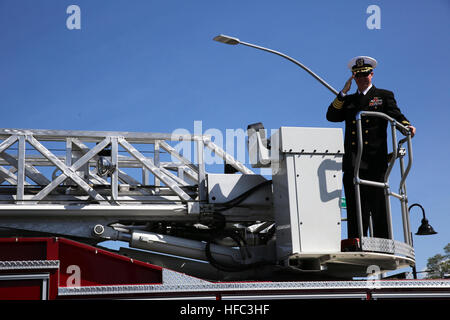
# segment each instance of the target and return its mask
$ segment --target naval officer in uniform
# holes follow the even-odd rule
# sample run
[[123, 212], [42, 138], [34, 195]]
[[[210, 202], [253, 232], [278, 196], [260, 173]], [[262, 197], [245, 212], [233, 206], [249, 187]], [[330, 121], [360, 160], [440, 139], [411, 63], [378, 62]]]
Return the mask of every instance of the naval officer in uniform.
[[[358, 232], [354, 182], [354, 169], [357, 152], [356, 115], [359, 111], [370, 111], [383, 112], [408, 128], [414, 137], [416, 130], [398, 108], [393, 92], [375, 87], [372, 83], [373, 71], [377, 64], [375, 59], [365, 56], [359, 56], [350, 60], [348, 66], [353, 75], [348, 79], [343, 88], [328, 108], [326, 118], [332, 122], [340, 122], [345, 121], [345, 135], [344, 146], [345, 152], [343, 160], [343, 181], [347, 207], [347, 224], [348, 238], [359, 238]], [[387, 121], [383, 119], [374, 117], [362, 117], [363, 151], [359, 174], [361, 179], [382, 182], [388, 166], [387, 141]], [[362, 185], [360, 186], [363, 232], [366, 237], [369, 224], [370, 214], [372, 218], [374, 234], [372, 236], [380, 238], [389, 238], [386, 211], [386, 203], [383, 189]], [[348, 95], [353, 79], [357, 86], [357, 92]]]

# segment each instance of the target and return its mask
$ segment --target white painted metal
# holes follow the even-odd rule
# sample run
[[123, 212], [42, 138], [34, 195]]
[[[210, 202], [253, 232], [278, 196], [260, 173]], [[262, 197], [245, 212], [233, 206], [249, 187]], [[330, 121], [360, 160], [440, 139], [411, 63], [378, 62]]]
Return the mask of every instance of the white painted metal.
[[226, 153], [223, 149], [212, 142], [209, 137], [204, 137], [203, 139], [205, 146], [209, 148], [210, 150], [214, 151], [214, 153], [225, 161], [225, 163], [229, 164], [235, 168], [235, 169], [244, 174], [254, 174], [254, 172], [248, 168], [243, 164], [239, 161], [233, 158], [230, 154]]
[[[149, 184], [148, 175], [149, 171], [154, 175], [156, 187], [161, 181], [167, 186], [183, 201], [191, 201], [196, 200], [181, 187], [197, 185], [202, 196], [206, 198], [205, 183], [206, 174], [203, 160], [203, 147], [209, 147], [218, 155], [247, 175], [254, 173], [209, 140], [209, 136], [163, 134], [157, 133], [103, 132], [90, 131], [54, 130], [0, 129], [0, 139], [5, 140], [0, 143], [0, 182], [6, 181], [11, 185], [16, 187], [14, 204], [25, 204], [30, 202], [25, 186], [31, 185], [26, 179], [32, 180], [40, 188], [33, 198], [35, 204], [40, 205], [42, 201], [48, 202], [48, 198], [54, 198], [54, 190], [62, 184], [69, 186], [78, 186], [94, 199], [105, 204], [107, 197], [100, 194], [94, 186], [102, 185], [111, 187], [110, 195], [114, 205], [124, 205], [119, 200], [121, 192], [119, 187], [121, 183], [126, 183], [136, 187], [141, 194], [149, 194], [149, 190], [141, 187]], [[197, 154], [200, 165], [195, 164], [181, 155], [171, 146], [166, 142], [173, 141], [181, 140], [198, 142]], [[95, 166], [99, 155], [109, 144], [111, 147], [109, 160], [115, 169], [112, 173], [110, 180], [99, 176], [91, 167]], [[154, 145], [154, 158], [146, 157], [133, 146], [134, 143]], [[61, 142], [65, 143], [66, 154], [62, 156], [51, 151], [51, 147], [45, 146], [46, 142], [56, 143]], [[123, 168], [141, 168], [145, 174], [142, 182], [126, 173]], [[160, 162], [160, 147], [169, 153], [178, 163]], [[49, 179], [43, 172], [37, 170], [39, 166], [54, 166], [53, 176]], [[17, 156], [11, 154], [9, 148], [18, 142]], [[25, 146], [26, 141], [33, 148], [32, 152], [26, 151]], [[128, 152], [129, 156], [122, 156], [120, 146]], [[86, 144], [96, 142], [95, 147], [90, 147]], [[167, 169], [175, 170], [175, 174]], [[54, 199], [52, 203], [59, 203]]]
[[[205, 249], [206, 243], [200, 241], [192, 240], [166, 235], [159, 234], [148, 232], [134, 231], [131, 236], [130, 246], [136, 248], [153, 251], [160, 252], [167, 254], [194, 259], [206, 261], [208, 260], [205, 254]], [[216, 260], [229, 265], [235, 265], [242, 262], [242, 258], [238, 249], [234, 248], [211, 244], [210, 250]]]
[[[270, 153], [267, 147], [267, 141], [265, 137], [265, 129], [260, 130], [256, 131], [253, 129], [248, 129], [248, 145], [249, 159], [252, 167], [259, 168], [270, 168]], [[264, 143], [262, 135], [264, 135], [264, 139], [266, 143]]]
[[293, 254], [335, 252], [340, 252], [341, 228], [340, 223], [341, 219], [339, 206], [341, 195], [341, 175], [343, 148], [342, 130], [336, 129], [282, 127], [271, 137], [272, 149], [272, 171], [274, 198], [274, 209], [277, 228], [277, 254], [279, 260], [285, 260]]
[[[245, 192], [267, 181], [263, 176], [257, 175], [244, 175], [222, 174], [208, 174], [207, 178], [208, 190], [208, 199], [209, 203], [223, 203], [236, 198]], [[251, 201], [252, 205], [265, 205], [269, 204], [272, 197], [272, 193], [271, 186], [268, 184], [263, 193], [259, 193], [257, 197]], [[247, 201], [247, 206], [249, 202]]]
[[325, 128], [303, 127], [281, 127], [279, 130], [279, 147], [282, 153], [303, 153], [310, 154], [308, 153], [318, 154], [322, 153], [337, 154], [344, 154], [343, 137], [343, 133], [341, 129], [335, 128]]

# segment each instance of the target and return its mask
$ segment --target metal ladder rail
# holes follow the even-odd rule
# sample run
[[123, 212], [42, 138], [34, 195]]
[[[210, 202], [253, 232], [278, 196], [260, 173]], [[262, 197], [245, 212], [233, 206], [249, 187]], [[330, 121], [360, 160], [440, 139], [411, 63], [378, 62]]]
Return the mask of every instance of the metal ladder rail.
[[[5, 140], [0, 144], [0, 149], [2, 153], [18, 141], [19, 145], [16, 158], [8, 154], [16, 163], [18, 174], [15, 180], [16, 190], [16, 204], [24, 199], [24, 186], [27, 178], [32, 178], [27, 169], [32, 168], [35, 174], [44, 177], [36, 168], [25, 161], [25, 142], [29, 143], [40, 156], [63, 173], [59, 176], [44, 185], [46, 190], [32, 198], [38, 202], [42, 200], [58, 185], [68, 178], [74, 181], [91, 196], [100, 201], [107, 200], [95, 192], [90, 185], [91, 181], [86, 182], [83, 178], [78, 176], [77, 171], [86, 166], [107, 146], [111, 144], [111, 160], [114, 167], [118, 169], [118, 148], [119, 144], [129, 153], [133, 156], [134, 160], [140, 163], [143, 169], [151, 169], [157, 178], [163, 180], [182, 200], [187, 201], [192, 199], [178, 185], [186, 185], [177, 177], [169, 172], [151, 159], [145, 157], [127, 141], [149, 144], [164, 140], [192, 139], [196, 137], [189, 136], [156, 134], [134, 134], [118, 132], [93, 132], [75, 131], [40, 130], [0, 129], [0, 137]], [[43, 145], [42, 141], [53, 141], [66, 142], [66, 158], [62, 159], [54, 154]], [[119, 170], [115, 170], [111, 177], [111, 196], [113, 200], [117, 199]], [[79, 158], [75, 158], [72, 164], [72, 144], [77, 141], [78, 148], [82, 147], [84, 149]], [[80, 141], [97, 142], [96, 146], [90, 149]], [[193, 165], [191, 168], [197, 169]]]
[[[3, 174], [9, 174], [10, 179], [15, 180], [16, 190], [16, 203], [21, 203], [24, 198], [24, 187], [27, 183], [26, 179], [40, 178], [37, 183], [45, 188], [33, 198], [37, 203], [45, 199], [53, 189], [70, 178], [92, 197], [107, 204], [107, 200], [95, 191], [91, 186], [96, 181], [104, 185], [111, 184], [111, 201], [117, 201], [119, 180], [136, 181], [120, 170], [119, 165], [119, 145], [130, 155], [130, 159], [142, 167], [143, 171], [143, 182], [148, 181], [148, 172], [152, 172], [155, 177], [155, 183], [161, 181], [180, 197], [182, 202], [201, 201], [206, 200], [206, 172], [204, 158], [204, 148], [209, 148], [243, 174], [255, 174], [251, 170], [213, 143], [209, 136], [201, 135], [117, 132], [103, 131], [40, 130], [14, 129], [0, 129], [0, 139], [4, 140], [0, 145], [0, 155], [3, 159], [2, 163], [9, 162], [13, 170], [16, 166], [17, 176], [0, 166]], [[159, 155], [160, 148], [164, 150], [173, 157], [178, 159], [185, 167], [187, 175], [199, 188], [199, 199], [193, 199], [180, 188], [189, 184], [183, 181], [183, 177], [176, 176], [161, 166]], [[99, 153], [109, 146], [111, 147], [110, 162], [115, 169], [111, 175], [111, 183], [89, 171], [90, 164], [99, 157]], [[39, 155], [38, 161], [44, 161], [56, 168], [51, 179], [47, 179], [35, 166], [37, 162], [26, 159], [25, 143], [30, 144]], [[166, 142], [171, 141], [189, 141], [195, 144], [198, 162], [198, 166], [185, 158]], [[44, 141], [65, 142], [65, 157], [61, 157], [54, 154], [41, 143]], [[146, 144], [154, 144], [155, 153], [154, 158], [147, 158], [131, 144], [135, 143]], [[16, 157], [5, 152], [17, 142], [19, 145]], [[92, 149], [83, 142], [95, 142], [96, 144]], [[55, 171], [61, 171], [61, 176], [55, 176]], [[80, 177], [78, 171], [83, 171], [85, 176]]]
[[[405, 182], [408, 174], [412, 165], [412, 149], [411, 136], [408, 128], [399, 123], [394, 119], [384, 113], [369, 111], [361, 111], [356, 115], [357, 135], [358, 149], [354, 173], [355, 194], [356, 202], [357, 218], [358, 232], [361, 239], [363, 237], [362, 214], [360, 192], [360, 185], [367, 185], [385, 189], [387, 219], [388, 225], [389, 239], [393, 240], [392, 219], [391, 206], [389, 197], [393, 196], [397, 198], [401, 201], [403, 226], [405, 243], [412, 246], [410, 237], [409, 224], [409, 219], [407, 211], [407, 200]], [[359, 178], [359, 172], [363, 150], [362, 127], [361, 121], [362, 116], [380, 117], [388, 121], [391, 126], [392, 134], [393, 156], [390, 161], [383, 182], [364, 180]], [[389, 177], [398, 155], [398, 149], [406, 140], [408, 143], [408, 164], [405, 170], [402, 156], [400, 161], [401, 169], [401, 178], [399, 194], [392, 192], [389, 185]], [[405, 133], [406, 137], [397, 144], [396, 128]]]

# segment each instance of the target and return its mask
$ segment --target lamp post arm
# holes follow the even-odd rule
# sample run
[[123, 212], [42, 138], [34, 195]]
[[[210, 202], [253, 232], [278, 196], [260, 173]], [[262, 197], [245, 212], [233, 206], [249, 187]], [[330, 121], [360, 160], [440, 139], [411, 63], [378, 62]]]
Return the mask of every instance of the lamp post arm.
[[241, 41], [239, 41], [239, 44], [245, 45], [254, 48], [272, 53], [280, 56], [294, 63], [306, 71], [328, 89], [336, 95], [340, 93], [327, 83], [321, 78], [308, 68], [298, 61], [280, 52], [270, 49]]
[[420, 204], [416, 203], [412, 205], [408, 208], [408, 212], [410, 212], [411, 208], [416, 207], [414, 206], [418, 206], [422, 211], [423, 217], [423, 219], [426, 219], [425, 212], [424, 208], [420, 205]]

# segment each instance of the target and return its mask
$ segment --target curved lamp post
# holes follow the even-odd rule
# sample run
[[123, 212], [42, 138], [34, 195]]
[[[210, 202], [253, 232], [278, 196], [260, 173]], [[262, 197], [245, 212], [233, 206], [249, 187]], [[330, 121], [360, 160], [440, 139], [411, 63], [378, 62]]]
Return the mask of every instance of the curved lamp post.
[[[410, 212], [411, 208], [418, 206], [422, 211], [423, 217], [421, 221], [421, 224], [415, 234], [418, 235], [430, 235], [437, 234], [437, 233], [429, 223], [428, 220], [425, 215], [425, 211], [423, 207], [420, 204], [416, 203], [408, 207], [408, 212]], [[417, 274], [416, 267], [415, 264], [413, 268], [412, 266], [414, 280], [415, 279], [417, 279]], [[411, 234], [411, 238], [412, 240], [412, 236]]]
[[306, 71], [327, 88], [336, 95], [340, 93], [332, 87], [317, 75], [308, 68], [298, 61], [280, 52], [270, 49], [259, 46], [241, 41], [237, 38], [224, 35], [219, 35], [215, 37], [214, 36], [213, 40], [223, 43], [231, 45], [236, 45], [240, 44], [251, 47], [278, 55], [294, 63]]
[[433, 228], [431, 225], [430, 226], [427, 218], [426, 220], [425, 211], [424, 209], [420, 204], [416, 203], [414, 204], [412, 204], [408, 209], [409, 212], [413, 207], [417, 206], [422, 209], [423, 216], [422, 220], [417, 232], [416, 231], [416, 235], [430, 235], [437, 234], [437, 233]]

